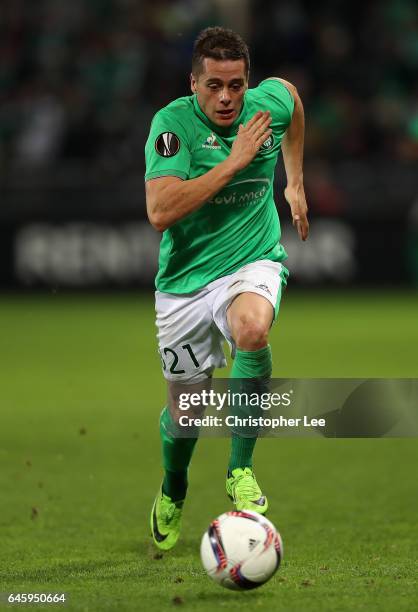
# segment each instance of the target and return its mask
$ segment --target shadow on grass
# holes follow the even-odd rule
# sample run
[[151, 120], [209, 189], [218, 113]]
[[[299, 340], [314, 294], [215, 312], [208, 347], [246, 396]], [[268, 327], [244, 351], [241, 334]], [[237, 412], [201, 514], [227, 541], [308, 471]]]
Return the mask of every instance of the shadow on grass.
[[133, 542], [132, 545], [124, 546], [117, 549], [119, 553], [123, 552], [136, 553], [141, 556], [151, 558], [162, 555], [162, 558], [184, 560], [189, 560], [192, 555], [196, 560], [200, 560], [200, 539], [193, 539], [181, 538], [176, 546], [172, 549], [168, 551], [161, 551], [154, 543], [151, 536], [150, 536], [139, 541]]
[[175, 565], [178, 573], [184, 572], [195, 576], [200, 575], [204, 576], [205, 572], [200, 562], [199, 542], [195, 539], [182, 539], [174, 549], [169, 551], [160, 551], [154, 544], [151, 538], [145, 538], [126, 546], [111, 548], [106, 552], [107, 559], [104, 554], [100, 554], [100, 558], [91, 557], [84, 561], [76, 559], [67, 561], [57, 560], [50, 560], [40, 557], [36, 560], [37, 567], [18, 568], [2, 570], [0, 576], [5, 583], [26, 582], [34, 582], [45, 584], [81, 578], [99, 581], [113, 579], [118, 581], [133, 578], [137, 579], [148, 578], [163, 571], [171, 571]]
[[232, 599], [236, 604], [237, 600], [237, 597], [242, 597], [241, 602], [248, 605], [252, 603], [259, 602], [260, 597], [264, 598], [267, 594], [267, 592], [260, 589], [259, 590], [245, 591], [234, 591], [219, 587], [217, 591], [211, 592], [198, 592], [194, 594], [188, 592], [185, 597], [188, 604], [195, 604], [206, 602], [210, 604], [212, 601], [214, 606], [222, 605], [222, 602], [231, 603]]

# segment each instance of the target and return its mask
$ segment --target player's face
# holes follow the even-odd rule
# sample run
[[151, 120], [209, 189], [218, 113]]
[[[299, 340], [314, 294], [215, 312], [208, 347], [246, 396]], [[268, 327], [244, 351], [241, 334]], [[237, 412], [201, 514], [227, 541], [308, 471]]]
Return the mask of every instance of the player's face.
[[216, 60], [206, 57], [203, 61], [203, 72], [196, 78], [191, 74], [191, 89], [197, 96], [200, 108], [213, 123], [220, 126], [227, 127], [232, 124], [239, 114], [241, 110], [244, 94], [248, 86], [245, 64], [244, 60]]

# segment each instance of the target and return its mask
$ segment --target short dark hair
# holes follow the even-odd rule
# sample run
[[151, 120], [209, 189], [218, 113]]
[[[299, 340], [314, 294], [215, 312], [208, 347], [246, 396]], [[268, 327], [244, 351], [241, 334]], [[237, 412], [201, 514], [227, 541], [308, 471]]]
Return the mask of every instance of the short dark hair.
[[195, 41], [193, 49], [192, 62], [192, 72], [195, 77], [200, 75], [203, 70], [203, 59], [210, 58], [220, 61], [225, 60], [237, 60], [244, 59], [245, 65], [247, 78], [248, 77], [250, 66], [249, 50], [247, 45], [240, 35], [227, 28], [218, 26], [216, 27], [209, 27], [201, 31]]

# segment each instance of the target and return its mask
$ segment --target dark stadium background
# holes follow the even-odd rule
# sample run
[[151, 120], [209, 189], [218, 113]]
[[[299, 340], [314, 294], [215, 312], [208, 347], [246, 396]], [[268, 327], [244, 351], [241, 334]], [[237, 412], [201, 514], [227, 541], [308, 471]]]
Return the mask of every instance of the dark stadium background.
[[417, 81], [418, 61], [416, 4], [411, 0], [368, 1], [363, 3], [226, 0], [209, 1], [63, 0], [3, 0], [0, 12], [0, 267], [1, 287], [55, 289], [152, 286], [159, 236], [146, 222], [143, 181], [144, 169], [143, 147], [154, 112], [174, 98], [189, 94], [190, 55], [195, 34], [207, 24], [227, 24], [239, 30], [249, 42], [252, 60], [251, 81], [253, 85], [268, 76], [278, 75], [295, 83], [304, 101], [306, 116], [305, 184], [312, 222], [311, 240], [302, 249], [288, 223], [289, 215], [282, 196], [283, 172], [278, 172], [277, 195], [293, 282], [305, 285], [416, 285], [418, 281], [418, 130]]
[[250, 44], [252, 86], [267, 76], [280, 76], [296, 84], [304, 103], [306, 116], [305, 181], [312, 231], [307, 244], [299, 242], [283, 198], [284, 174], [279, 163], [276, 193], [291, 276], [271, 338], [274, 377], [418, 377], [418, 14], [415, 0], [342, 1], [160, 0], [0, 0], [0, 609], [4, 592], [69, 592], [68, 610], [95, 612], [183, 608], [211, 612], [215, 607], [293, 611], [412, 610], [416, 587], [416, 439], [265, 438], [256, 445], [256, 475], [269, 497], [272, 519], [284, 537], [284, 567], [266, 586], [241, 597], [213, 585], [202, 570], [198, 553], [199, 541], [210, 520], [230, 507], [223, 491], [229, 439], [201, 439], [193, 459], [183, 532], [178, 546], [163, 558], [157, 557], [148, 532], [149, 511], [161, 477], [157, 420], [167, 396], [156, 347], [152, 290], [160, 236], [146, 221], [144, 191], [144, 146], [153, 113], [177, 96], [189, 95], [190, 56], [194, 37], [205, 25], [228, 25], [242, 34]]

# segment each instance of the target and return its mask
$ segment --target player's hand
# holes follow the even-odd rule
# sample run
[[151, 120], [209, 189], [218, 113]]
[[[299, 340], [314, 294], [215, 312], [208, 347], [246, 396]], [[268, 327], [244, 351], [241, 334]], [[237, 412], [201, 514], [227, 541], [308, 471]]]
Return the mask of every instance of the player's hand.
[[309, 223], [307, 217], [307, 211], [308, 211], [304, 189], [303, 184], [294, 187], [288, 185], [284, 191], [284, 195], [286, 200], [290, 206], [293, 220], [293, 226], [296, 227], [300, 239], [304, 241], [308, 238], [309, 230]]
[[259, 149], [266, 139], [271, 135], [272, 131], [269, 127], [272, 119], [269, 111], [264, 112], [259, 111], [244, 125], [240, 124], [237, 136], [232, 146], [228, 160], [234, 167], [235, 171], [240, 171], [249, 165], [256, 155]]

